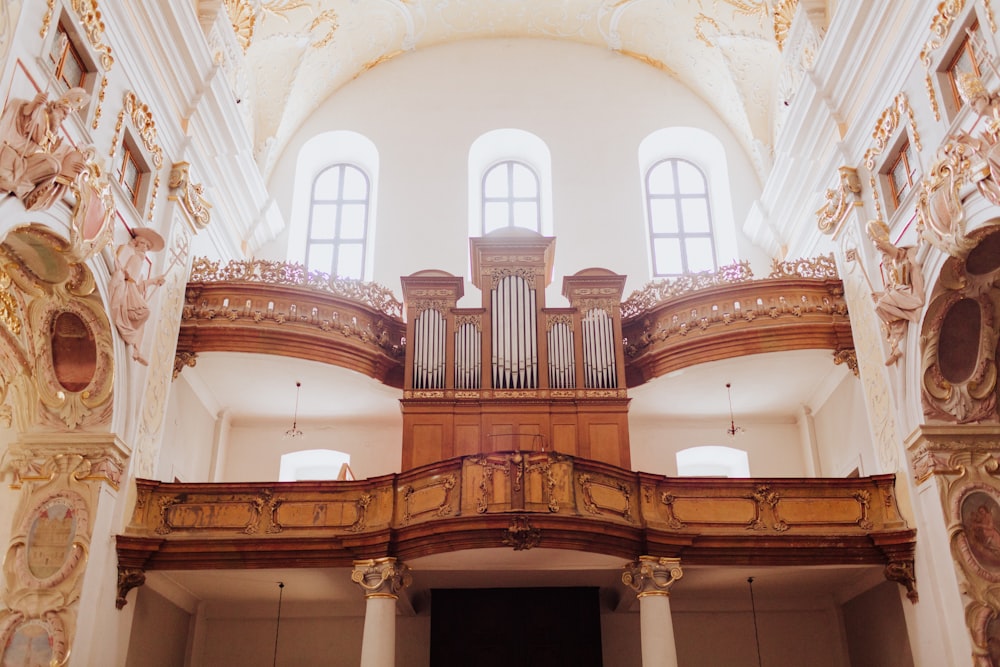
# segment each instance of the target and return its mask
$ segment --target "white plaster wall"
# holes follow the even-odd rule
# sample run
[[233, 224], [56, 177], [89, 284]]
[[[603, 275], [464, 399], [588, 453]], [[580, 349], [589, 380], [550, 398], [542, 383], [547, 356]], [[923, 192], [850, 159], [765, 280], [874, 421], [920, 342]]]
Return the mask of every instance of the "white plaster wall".
[[873, 450], [862, 386], [859, 380], [852, 374], [848, 374], [814, 414], [815, 431], [820, 460], [820, 468], [823, 476], [838, 477], [848, 475], [854, 468], [858, 468], [861, 475], [871, 475], [877, 471], [873, 458]]
[[172, 482], [176, 478], [184, 482], [202, 482], [211, 481], [208, 476], [212, 457], [215, 420], [214, 416], [195, 393], [182, 374], [172, 382], [163, 429], [163, 446], [160, 452], [157, 475], [158, 480]]
[[742, 449], [748, 452], [751, 477], [799, 477], [807, 475], [798, 425], [791, 419], [771, 422], [762, 421], [740, 422], [747, 431], [731, 440], [725, 432], [729, 418], [720, 418], [703, 421], [679, 422], [675, 419], [659, 419], [646, 417], [629, 419], [632, 469], [645, 472], [673, 476], [677, 475], [676, 452], [689, 447], [711, 445], [720, 445]]
[[143, 585], [138, 591], [126, 662], [126, 667], [184, 667], [185, 663], [188, 634], [191, 620], [191, 615], [148, 587]]
[[306, 449], [331, 449], [346, 452], [351, 455], [350, 466], [358, 480], [400, 471], [402, 440], [402, 418], [398, 417], [379, 420], [339, 420], [335, 422], [318, 422], [300, 421], [298, 425], [305, 435], [301, 438], [287, 439], [283, 436], [291, 424], [284, 422], [279, 423], [234, 420], [229, 436], [226, 458], [222, 466], [222, 481], [231, 482], [258, 481], [274, 481], [278, 479], [281, 454]]
[[[749, 159], [712, 109], [697, 95], [654, 68], [610, 51], [568, 42], [495, 39], [459, 42], [404, 54], [371, 70], [333, 94], [302, 126], [279, 159], [269, 185], [287, 220], [291, 220], [294, 170], [299, 149], [308, 138], [328, 130], [353, 130], [370, 138], [379, 149], [380, 165], [374, 279], [398, 292], [400, 276], [431, 267], [466, 276], [468, 263], [468, 227], [467, 166], [469, 146], [488, 130], [509, 127], [533, 132], [547, 143], [552, 155], [554, 226], [556, 245], [555, 283], [549, 291], [549, 305], [560, 305], [561, 276], [596, 265], [629, 275], [626, 294], [649, 280], [645, 222], [637, 150], [642, 139], [655, 130], [676, 125], [702, 128], [718, 137], [726, 149], [735, 222], [738, 228], [759, 190]], [[753, 260], [759, 272], [766, 275], [768, 259], [739, 233], [736, 241], [741, 256]], [[285, 259], [287, 233], [257, 253], [269, 259]], [[462, 303], [479, 304], [476, 293]]]

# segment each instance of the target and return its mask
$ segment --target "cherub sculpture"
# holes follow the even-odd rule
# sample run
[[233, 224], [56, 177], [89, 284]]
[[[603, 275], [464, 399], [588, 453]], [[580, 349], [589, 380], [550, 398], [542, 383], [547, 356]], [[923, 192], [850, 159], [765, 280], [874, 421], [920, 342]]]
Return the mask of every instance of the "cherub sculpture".
[[158, 252], [164, 248], [164, 240], [157, 232], [148, 228], [134, 228], [132, 232], [132, 238], [129, 242], [118, 247], [115, 254], [115, 266], [110, 285], [110, 298], [112, 315], [119, 333], [132, 353], [132, 359], [144, 365], [148, 365], [148, 361], [141, 355], [141, 345], [144, 326], [150, 315], [147, 290], [152, 285], [159, 286], [165, 284], [163, 275], [143, 280], [141, 276], [145, 269], [146, 255], [148, 251]]
[[51, 207], [64, 193], [66, 189], [86, 168], [86, 159], [83, 153], [72, 146], [64, 143], [60, 131], [60, 126], [70, 112], [82, 108], [89, 100], [89, 95], [81, 88], [72, 88], [55, 101], [49, 101], [46, 93], [38, 93], [33, 100], [12, 99], [0, 117], [0, 193], [16, 195], [28, 210], [42, 210]]
[[885, 365], [894, 365], [902, 355], [900, 344], [905, 335], [908, 323], [918, 321], [925, 297], [923, 277], [921, 267], [916, 259], [916, 247], [897, 247], [890, 241], [888, 225], [880, 220], [874, 220], [867, 224], [867, 234], [882, 256], [886, 282], [884, 291], [873, 291], [872, 296], [875, 302], [875, 311], [883, 322], [890, 349], [890, 353]]

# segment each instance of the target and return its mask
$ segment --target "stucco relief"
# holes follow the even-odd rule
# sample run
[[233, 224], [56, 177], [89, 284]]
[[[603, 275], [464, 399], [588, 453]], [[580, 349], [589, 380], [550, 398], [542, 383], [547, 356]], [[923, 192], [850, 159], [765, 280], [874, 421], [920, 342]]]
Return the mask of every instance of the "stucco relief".
[[155, 468], [158, 457], [161, 434], [167, 399], [173, 374], [174, 356], [183, 307], [188, 268], [190, 264], [190, 234], [184, 226], [176, 225], [167, 253], [172, 258], [170, 266], [164, 275], [163, 298], [156, 319], [156, 326], [140, 413], [140, 420], [134, 448], [134, 471], [137, 477], [151, 478], [155, 476]]
[[86, 265], [76, 262], [70, 244], [41, 226], [27, 226], [10, 231], [0, 248], [6, 270], [0, 278], [4, 308], [0, 314], [0, 376], [5, 407], [0, 417], [9, 418], [21, 433], [41, 426], [57, 430], [82, 428], [106, 423], [110, 416], [113, 381], [113, 353], [110, 326], [92, 274]]
[[[880, 325], [871, 306], [871, 296], [866, 283], [860, 274], [860, 270], [851, 262], [850, 269], [843, 278], [846, 298], [851, 315], [858, 363], [868, 405], [874, 440], [876, 456], [880, 467], [880, 472], [895, 472], [899, 470], [898, 438], [890, 390], [885, 375], [885, 367], [881, 359], [882, 341], [879, 335]], [[852, 234], [845, 237], [848, 241]]]

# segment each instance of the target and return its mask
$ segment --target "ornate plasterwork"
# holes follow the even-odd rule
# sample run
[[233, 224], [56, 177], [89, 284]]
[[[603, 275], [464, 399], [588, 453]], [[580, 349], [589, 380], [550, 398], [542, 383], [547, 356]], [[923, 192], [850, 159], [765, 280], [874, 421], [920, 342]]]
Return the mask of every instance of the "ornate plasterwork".
[[[930, 418], [961, 423], [975, 422], [995, 418], [997, 414], [997, 343], [1000, 336], [995, 315], [1000, 294], [996, 288], [1000, 282], [1000, 268], [978, 275], [967, 272], [964, 261], [952, 257], [942, 269], [935, 298], [931, 302], [925, 315], [921, 339], [921, 392], [924, 414]], [[978, 311], [978, 330], [970, 330], [971, 318], [963, 317], [961, 323], [948, 316], [959, 302], [974, 306]], [[949, 344], [943, 349], [940, 342], [947, 322], [949, 327]], [[956, 378], [956, 355], [961, 355], [962, 363], [957, 365], [969, 371]], [[944, 353], [951, 360], [947, 365], [941, 360]]]
[[842, 166], [838, 169], [839, 181], [837, 187], [826, 189], [824, 206], [816, 211], [818, 227], [822, 233], [832, 235], [836, 237], [851, 211], [855, 208], [863, 206], [860, 195], [861, 191], [861, 185], [856, 169], [846, 166]]
[[360, 586], [366, 598], [387, 598], [396, 599], [403, 589], [409, 586], [412, 581], [412, 577], [407, 566], [392, 556], [383, 558], [355, 561], [351, 576], [351, 580]]
[[111, 241], [116, 204], [109, 181], [100, 164], [92, 157], [86, 162], [86, 167], [81, 176], [71, 183], [70, 188], [76, 199], [70, 222], [70, 233], [71, 253], [77, 261], [84, 262], [98, 253]]
[[193, 182], [190, 177], [190, 165], [186, 161], [172, 164], [168, 182], [170, 193], [168, 199], [178, 202], [186, 214], [196, 231], [205, 229], [210, 222], [210, 211], [212, 207], [203, 196], [204, 186], [200, 183]]
[[965, 0], [943, 0], [939, 4], [929, 27], [930, 36], [921, 50], [919, 58], [925, 70], [925, 85], [935, 120], [940, 121], [940, 113], [932, 78], [932, 54], [947, 40], [952, 25], [965, 6]]
[[683, 571], [681, 567], [679, 558], [640, 556], [637, 560], [623, 567], [622, 583], [635, 592], [639, 598], [652, 595], [668, 595], [672, 585], [683, 577]]
[[907, 446], [918, 483], [933, 482], [939, 495], [955, 568], [960, 580], [966, 604], [966, 622], [972, 639], [974, 665], [992, 665], [989, 655], [989, 645], [996, 640], [1000, 618], [1000, 429], [995, 425], [976, 426], [924, 426], [911, 437]]
[[153, 183], [149, 197], [149, 204], [147, 218], [151, 221], [153, 217], [160, 180], [160, 170], [163, 164], [163, 152], [158, 143], [156, 125], [149, 106], [140, 102], [134, 92], [128, 90], [124, 96], [122, 109], [117, 118], [110, 154], [112, 162], [121, 145], [126, 117], [149, 156], [152, 166]]
[[[71, 245], [40, 225], [13, 229], [0, 248], [0, 255], [5, 261], [6, 271], [0, 278], [0, 286], [5, 286], [3, 301], [4, 328], [0, 331], [0, 375], [6, 416], [10, 417], [16, 428], [22, 432], [41, 426], [59, 429], [88, 427], [106, 423], [111, 415], [114, 359], [110, 326], [89, 268], [74, 259]], [[57, 358], [54, 324], [61, 317], [71, 318], [80, 330], [82, 347], [76, 347]], [[74, 379], [68, 386], [62, 382], [68, 373]], [[84, 361], [72, 355], [83, 354]]]
[[876, 122], [872, 135], [874, 144], [866, 150], [863, 158], [865, 166], [869, 172], [869, 182], [872, 192], [878, 220], [882, 218], [882, 211], [877, 184], [876, 158], [884, 152], [900, 127], [901, 121], [904, 115], [908, 122], [909, 137], [917, 151], [922, 151], [922, 146], [917, 128], [913, 110], [908, 101], [906, 94], [901, 92], [894, 99], [893, 103], [884, 110]]

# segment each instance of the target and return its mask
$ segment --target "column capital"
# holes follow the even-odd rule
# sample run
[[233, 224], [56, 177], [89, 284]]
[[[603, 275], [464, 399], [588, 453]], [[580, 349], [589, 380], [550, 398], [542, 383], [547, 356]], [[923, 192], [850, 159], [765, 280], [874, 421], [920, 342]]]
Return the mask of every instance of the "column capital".
[[393, 557], [361, 560], [354, 561], [354, 568], [350, 578], [363, 589], [366, 598], [385, 598], [398, 599], [398, 594], [411, 583], [412, 579], [408, 567]]
[[672, 585], [683, 576], [679, 558], [647, 556], [640, 556], [637, 560], [624, 566], [622, 577], [622, 582], [636, 593], [639, 598], [652, 595], [662, 595], [667, 596]]

